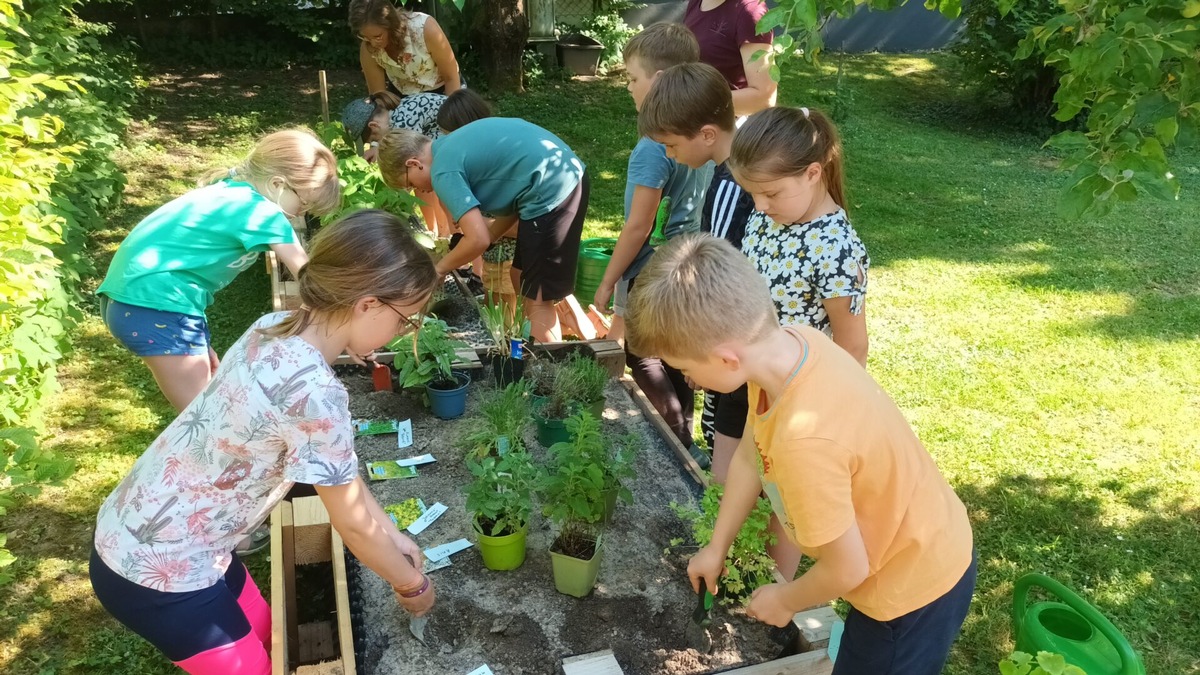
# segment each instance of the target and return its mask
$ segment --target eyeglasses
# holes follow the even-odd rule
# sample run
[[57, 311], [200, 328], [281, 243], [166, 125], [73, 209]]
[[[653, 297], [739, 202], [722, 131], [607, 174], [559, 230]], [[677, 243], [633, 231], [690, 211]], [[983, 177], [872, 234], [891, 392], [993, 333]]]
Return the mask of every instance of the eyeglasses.
[[411, 182], [410, 177], [410, 165], [406, 162], [404, 166], [405, 170], [405, 177], [403, 185], [395, 186], [399, 189], [408, 190], [414, 189]]
[[[396, 313], [408, 326], [414, 334], [419, 331], [421, 327], [421, 324], [417, 322], [410, 316], [406, 315], [394, 306], [387, 302], [379, 301], [384, 305]], [[407, 330], [404, 334], [408, 334]]]
[[297, 216], [307, 213], [311, 207], [311, 202], [304, 199], [296, 189], [289, 184], [285, 183], [286, 189], [293, 193], [297, 200], [299, 205], [299, 210]]

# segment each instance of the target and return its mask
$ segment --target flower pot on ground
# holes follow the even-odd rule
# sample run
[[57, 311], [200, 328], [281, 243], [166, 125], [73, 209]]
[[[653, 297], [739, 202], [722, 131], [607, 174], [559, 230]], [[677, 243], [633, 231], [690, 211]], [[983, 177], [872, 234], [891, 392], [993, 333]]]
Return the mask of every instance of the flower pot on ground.
[[596, 75], [604, 49], [604, 45], [593, 38], [577, 33], [560, 36], [556, 45], [559, 63], [566, 70], [576, 75]]
[[551, 547], [553, 569], [556, 587], [561, 592], [578, 597], [585, 597], [594, 587], [600, 564], [601, 529], [604, 516], [605, 464], [609, 454], [598, 421], [586, 411], [569, 417], [565, 424], [572, 435], [571, 441], [557, 443], [549, 448], [550, 460], [543, 470], [538, 489], [543, 505], [543, 512], [557, 527], [558, 533]]
[[445, 322], [434, 318], [427, 318], [417, 333], [403, 336], [389, 343], [388, 348], [396, 352], [394, 363], [400, 387], [407, 389], [425, 387], [431, 407], [435, 396], [440, 400], [448, 399], [447, 404], [461, 400], [460, 408], [440, 407], [447, 414], [457, 409], [458, 413], [449, 418], [435, 411], [436, 415], [445, 419], [461, 416], [465, 409], [467, 375], [452, 372], [452, 365], [461, 360], [455, 350], [468, 347], [467, 343], [449, 337], [449, 328]]
[[426, 387], [426, 392], [432, 413], [436, 417], [446, 420], [455, 419], [462, 416], [465, 412], [468, 386], [470, 382], [469, 375], [459, 372], [453, 372], [453, 379], [449, 380], [439, 378], [431, 381]]
[[500, 456], [468, 457], [467, 466], [473, 477], [466, 489], [466, 508], [474, 515], [472, 523], [478, 537], [481, 554], [486, 568], [500, 571], [516, 569], [524, 562], [526, 548], [525, 543], [532, 507], [532, 495], [538, 479], [538, 471], [524, 447], [507, 451]]
[[605, 389], [609, 379], [608, 371], [594, 359], [577, 352], [569, 357], [562, 368], [564, 372], [556, 381], [556, 387], [564, 389], [566, 397], [578, 403], [580, 408], [590, 411], [597, 419], [602, 419], [606, 407]]
[[525, 346], [529, 340], [531, 331], [531, 322], [524, 316], [522, 299], [518, 296], [515, 306], [510, 314], [501, 302], [480, 304], [480, 316], [491, 341], [488, 352], [492, 360], [493, 373], [498, 386], [503, 387], [523, 378], [526, 353]]
[[567, 418], [574, 410], [571, 402], [560, 396], [552, 395], [539, 405], [534, 406], [533, 416], [537, 430], [537, 440], [543, 446], [549, 448], [558, 443], [568, 442], [572, 439], [566, 423]]

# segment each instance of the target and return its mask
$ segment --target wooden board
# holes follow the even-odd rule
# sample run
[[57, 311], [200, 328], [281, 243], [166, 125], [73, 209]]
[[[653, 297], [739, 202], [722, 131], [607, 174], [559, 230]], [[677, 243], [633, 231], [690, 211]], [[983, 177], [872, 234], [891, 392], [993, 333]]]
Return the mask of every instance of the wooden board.
[[353, 631], [351, 621], [348, 586], [346, 572], [344, 543], [337, 531], [332, 530], [331, 541], [336, 609], [337, 630], [342, 667], [346, 675], [351, 675], [356, 672], [356, 667]]
[[331, 528], [328, 514], [319, 497], [295, 498], [292, 503], [293, 537], [295, 553], [294, 564], [299, 565], [331, 561]]
[[570, 657], [563, 660], [562, 667], [564, 675], [623, 675], [623, 672], [615, 658], [613, 651], [609, 649], [583, 655]]
[[334, 640], [334, 627], [332, 621], [321, 621], [298, 625], [298, 639], [299, 651], [297, 660], [301, 662], [322, 661], [337, 656]]
[[831, 606], [827, 605], [798, 613], [793, 617], [793, 622], [800, 630], [799, 642], [801, 650], [805, 652], [827, 649], [829, 643], [831, 632], [835, 624], [843, 623], [841, 619]]
[[623, 377], [621, 381], [635, 403], [646, 419], [657, 432], [663, 442], [669, 446], [694, 480], [703, 487], [707, 487], [709, 481], [708, 474], [701, 468], [682, 444], [637, 384], [629, 377]]
[[[459, 360], [451, 366], [456, 370], [474, 370], [483, 368], [483, 364], [477, 351], [469, 347], [454, 350]], [[397, 352], [393, 351], [381, 351], [374, 354], [375, 362], [382, 363], [391, 367]], [[342, 354], [335, 360], [334, 365], [349, 365], [354, 363], [348, 355]]]
[[318, 664], [301, 666], [294, 671], [294, 675], [354, 675], [345, 671], [341, 663], [336, 661]]
[[833, 667], [833, 663], [823, 649], [813, 652], [803, 653], [764, 663], [729, 671], [725, 671], [724, 675], [831, 675]]
[[282, 501], [271, 513], [271, 675], [284, 675], [283, 670], [288, 661], [288, 640], [286, 611], [287, 599], [287, 584], [283, 581], [293, 568], [283, 564], [283, 513], [287, 512], [289, 521], [292, 520], [292, 504]]

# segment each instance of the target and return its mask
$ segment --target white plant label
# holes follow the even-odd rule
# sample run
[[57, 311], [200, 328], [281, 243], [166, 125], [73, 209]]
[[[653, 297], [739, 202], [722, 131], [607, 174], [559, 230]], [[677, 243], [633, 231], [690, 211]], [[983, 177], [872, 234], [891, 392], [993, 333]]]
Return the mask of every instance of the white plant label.
[[410, 447], [413, 443], [413, 435], [411, 419], [407, 419], [397, 423], [397, 434], [398, 448], [405, 448]]
[[473, 544], [468, 540], [463, 538], [439, 546], [424, 550], [424, 554], [427, 559], [434, 561], [438, 561], [448, 557], [453, 554], [469, 548]]
[[419, 456], [396, 460], [396, 463], [400, 466], [414, 466], [432, 463], [436, 461], [432, 454], [427, 453]]
[[494, 675], [493, 671], [485, 664], [467, 674], [468, 675]]
[[447, 507], [439, 502], [428, 508], [422, 516], [408, 526], [407, 531], [414, 536], [419, 534], [427, 528], [441, 515], [446, 512]]
[[450, 566], [452, 563], [448, 557], [437, 561], [433, 561], [426, 559], [423, 566], [423, 572], [427, 573]]

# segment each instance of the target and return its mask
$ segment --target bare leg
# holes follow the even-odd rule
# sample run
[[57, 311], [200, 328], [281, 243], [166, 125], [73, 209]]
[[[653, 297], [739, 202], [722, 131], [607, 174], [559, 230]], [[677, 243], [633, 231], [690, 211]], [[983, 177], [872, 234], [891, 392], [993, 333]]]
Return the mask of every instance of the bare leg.
[[439, 237], [439, 217], [438, 219], [439, 210], [428, 203], [428, 196], [434, 195], [431, 191], [430, 193], [418, 193], [418, 196], [426, 203], [419, 206], [421, 215], [431, 236]]
[[624, 347], [624, 318], [618, 315], [614, 315], [612, 319], [611, 324], [606, 335], [607, 339], [618, 341]]
[[711, 472], [715, 481], [720, 484], [724, 485], [728, 472], [729, 466], [741, 439], [728, 436], [716, 431], [714, 435]]
[[206, 388], [211, 378], [210, 361], [208, 355], [183, 355], [181, 356], [156, 356], [142, 357], [144, 361], [151, 371], [164, 395], [177, 410], [181, 411], [200, 393]]
[[555, 302], [551, 300], [533, 300], [525, 297], [524, 306], [526, 317], [531, 321], [531, 336], [536, 340], [544, 343], [561, 341], [561, 334], [558, 316], [555, 306]]

